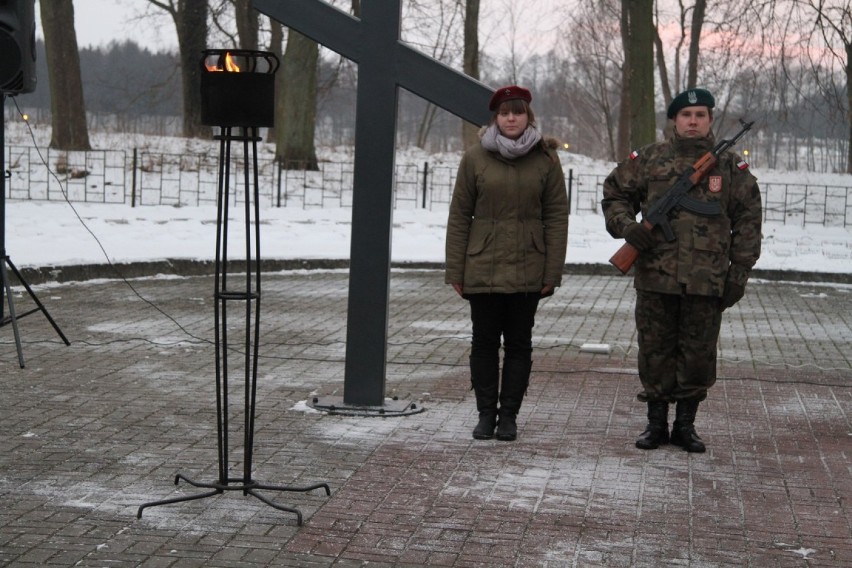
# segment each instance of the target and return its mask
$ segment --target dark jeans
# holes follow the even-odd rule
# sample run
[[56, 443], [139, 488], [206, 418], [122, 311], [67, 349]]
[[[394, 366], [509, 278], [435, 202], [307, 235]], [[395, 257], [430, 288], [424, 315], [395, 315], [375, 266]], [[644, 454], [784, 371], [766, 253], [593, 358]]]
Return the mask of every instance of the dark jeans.
[[505, 360], [515, 360], [530, 361], [532, 349], [531, 339], [535, 316], [540, 298], [539, 294], [515, 293], [517, 294], [472, 294], [468, 297], [470, 302], [473, 337], [472, 342], [471, 357], [498, 360], [502, 337]]
[[[468, 297], [471, 307], [471, 317], [473, 325], [473, 336], [470, 360], [472, 386], [476, 394], [477, 406], [481, 416], [498, 412], [498, 399], [500, 417], [517, 416], [529, 383], [532, 347], [531, 336], [540, 294], [512, 294], [475, 294]], [[502, 337], [504, 352], [502, 382], [500, 378], [499, 352]]]

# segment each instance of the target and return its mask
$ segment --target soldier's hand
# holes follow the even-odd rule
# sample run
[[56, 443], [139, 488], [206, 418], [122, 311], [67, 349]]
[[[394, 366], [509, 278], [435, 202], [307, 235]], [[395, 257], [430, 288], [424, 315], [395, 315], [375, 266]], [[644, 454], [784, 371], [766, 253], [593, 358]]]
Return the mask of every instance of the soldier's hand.
[[640, 251], [649, 250], [655, 246], [656, 242], [654, 237], [651, 231], [645, 227], [642, 223], [635, 222], [627, 226], [623, 233], [625, 240], [634, 247]]
[[741, 300], [744, 295], [745, 290], [745, 286], [736, 283], [730, 280], [726, 280], [722, 298], [721, 299], [721, 308], [724, 310], [731, 307]]

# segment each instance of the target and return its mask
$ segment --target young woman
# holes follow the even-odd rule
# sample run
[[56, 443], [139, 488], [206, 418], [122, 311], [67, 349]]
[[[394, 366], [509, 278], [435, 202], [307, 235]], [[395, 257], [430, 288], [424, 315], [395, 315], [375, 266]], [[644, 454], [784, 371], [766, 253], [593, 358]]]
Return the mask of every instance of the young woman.
[[[530, 105], [532, 97], [529, 90], [514, 85], [496, 89], [488, 107], [494, 114], [490, 123], [481, 133], [481, 141], [466, 151], [461, 161], [451, 203], [447, 229], [445, 282], [470, 303], [473, 336], [470, 358], [471, 385], [475, 393], [479, 420], [473, 432], [475, 439], [491, 439], [496, 434], [499, 440], [514, 440], [517, 436], [516, 418], [528, 386], [532, 360], [532, 330], [539, 300], [552, 294], [561, 283], [566, 254], [568, 227], [568, 201], [563, 172], [554, 140], [543, 140]], [[504, 353], [501, 379], [499, 353], [502, 341]]]

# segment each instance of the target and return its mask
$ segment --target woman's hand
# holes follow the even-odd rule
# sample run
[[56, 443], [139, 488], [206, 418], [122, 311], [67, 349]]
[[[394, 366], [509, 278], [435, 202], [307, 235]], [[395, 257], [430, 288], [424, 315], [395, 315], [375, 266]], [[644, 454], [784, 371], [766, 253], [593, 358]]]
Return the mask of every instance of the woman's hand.
[[551, 295], [554, 293], [555, 287], [553, 284], [545, 284], [542, 289], [540, 293], [542, 297], [546, 297]]
[[453, 288], [460, 297], [463, 297], [463, 284], [461, 283], [452, 283]]

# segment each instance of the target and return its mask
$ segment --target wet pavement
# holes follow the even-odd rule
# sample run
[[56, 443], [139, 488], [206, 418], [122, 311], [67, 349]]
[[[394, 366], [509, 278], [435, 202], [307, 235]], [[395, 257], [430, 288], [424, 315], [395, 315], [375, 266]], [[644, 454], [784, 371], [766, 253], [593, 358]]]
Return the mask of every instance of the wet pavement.
[[[315, 397], [343, 395], [348, 279], [346, 270], [264, 272], [259, 366], [251, 477], [257, 483], [292, 489], [327, 482], [331, 492], [258, 490], [267, 500], [300, 511], [305, 521], [240, 490], [137, 511], [142, 504], [204, 493], [176, 474], [203, 484], [219, 480], [215, 385], [213, 278], [203, 274], [183, 277], [86, 280], [36, 286], [35, 292], [72, 344], [66, 347], [40, 311], [18, 320], [26, 368], [19, 367], [12, 325], [0, 329], [0, 565], [113, 567], [398, 566], [852, 566], [852, 284], [753, 280], [742, 303], [725, 313], [719, 351], [719, 380], [699, 410], [696, 426], [709, 451], [693, 455], [671, 446], [643, 452], [632, 444], [645, 425], [645, 407], [637, 401], [632, 280], [617, 276], [570, 273], [556, 295], [541, 304], [536, 323], [533, 377], [519, 417], [517, 442], [476, 441], [470, 436], [477, 419], [466, 366], [470, 339], [467, 305], [445, 285], [440, 270], [394, 269], [391, 276], [386, 396], [416, 403], [422, 411], [405, 416], [350, 416], [314, 411], [308, 403]], [[244, 464], [241, 357], [231, 365], [229, 468], [239, 478]], [[232, 345], [240, 345], [242, 321], [237, 308], [230, 312]], [[23, 313], [32, 303], [23, 288], [15, 288], [16, 311]], [[608, 345], [587, 353], [583, 344]]]

